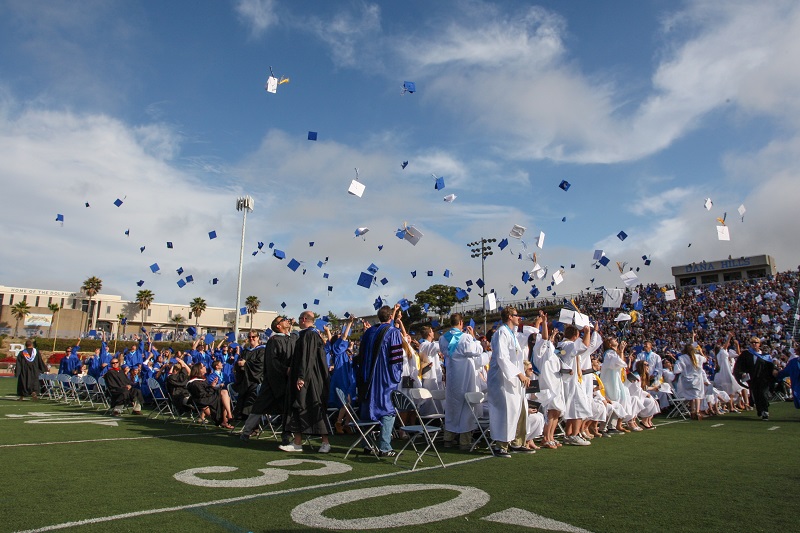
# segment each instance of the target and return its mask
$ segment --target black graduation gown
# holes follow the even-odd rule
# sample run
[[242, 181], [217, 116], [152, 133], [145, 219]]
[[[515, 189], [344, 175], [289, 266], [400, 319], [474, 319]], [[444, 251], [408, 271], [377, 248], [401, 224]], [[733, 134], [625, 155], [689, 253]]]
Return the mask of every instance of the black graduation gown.
[[39, 391], [39, 375], [47, 371], [47, 367], [41, 357], [41, 354], [34, 348], [32, 348], [34, 356], [33, 360], [29, 361], [25, 356], [30, 353], [26, 350], [19, 351], [16, 359], [15, 374], [17, 378], [17, 395], [21, 397], [30, 396]]
[[234, 414], [237, 418], [241, 417], [245, 417], [251, 413], [252, 406], [256, 400], [256, 394], [258, 387], [263, 381], [265, 362], [265, 348], [262, 344], [253, 348], [247, 348], [243, 351], [240, 359], [245, 361], [244, 367], [239, 367], [237, 363], [234, 368], [235, 389], [239, 395]]
[[251, 414], [268, 414], [273, 415], [284, 414], [286, 410], [286, 394], [288, 379], [288, 371], [296, 341], [296, 336], [280, 334], [274, 334], [267, 343], [265, 350], [265, 363], [264, 380], [258, 397], [252, 408]]
[[[128, 376], [121, 371], [111, 369], [104, 375], [104, 379], [111, 398], [111, 403], [112, 407], [135, 402], [141, 404], [144, 402], [141, 390], [134, 386], [134, 382], [129, 379]], [[127, 386], [131, 387], [129, 390]]]
[[168, 375], [166, 381], [167, 390], [174, 405], [181, 409], [185, 407], [191, 395], [187, 389], [188, 381], [188, 376], [185, 371], [179, 371], [179, 372]]
[[188, 390], [196, 404], [201, 407], [209, 407], [212, 412], [212, 416], [217, 424], [223, 422], [222, 418], [223, 410], [221, 399], [219, 391], [215, 389], [209, 384], [205, 378], [193, 378], [188, 383]]
[[[324, 344], [317, 330], [313, 328], [309, 328], [300, 332], [292, 357], [290, 377], [288, 384], [288, 411], [286, 425], [286, 430], [291, 432], [318, 435], [325, 435], [331, 433], [329, 422], [327, 418], [327, 402], [329, 394], [329, 374], [326, 354], [324, 348]], [[304, 386], [298, 391], [295, 385], [298, 379], [304, 380]]]

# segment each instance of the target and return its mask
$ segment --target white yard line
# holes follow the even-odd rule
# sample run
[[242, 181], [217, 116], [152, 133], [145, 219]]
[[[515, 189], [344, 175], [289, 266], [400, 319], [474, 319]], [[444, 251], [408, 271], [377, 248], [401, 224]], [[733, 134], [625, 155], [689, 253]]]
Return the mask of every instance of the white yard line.
[[715, 424], [710, 426], [711, 428], [715, 428], [718, 427], [725, 425], [721, 423], [718, 424]]
[[[404, 470], [370, 476], [348, 480], [262, 493], [202, 502], [179, 506], [142, 510], [133, 512], [81, 520], [47, 526], [40, 528], [21, 531], [16, 533], [35, 533], [63, 529], [73, 527], [157, 514], [181, 511], [215, 505], [221, 505], [241, 502], [265, 497], [282, 495], [311, 490], [330, 488], [356, 483], [392, 477], [441, 468], [437, 466], [431, 466], [412, 471]], [[494, 458], [488, 455], [447, 464], [450, 467]]]
[[768, 431], [773, 431], [779, 429], [779, 426], [775, 426], [768, 428]]

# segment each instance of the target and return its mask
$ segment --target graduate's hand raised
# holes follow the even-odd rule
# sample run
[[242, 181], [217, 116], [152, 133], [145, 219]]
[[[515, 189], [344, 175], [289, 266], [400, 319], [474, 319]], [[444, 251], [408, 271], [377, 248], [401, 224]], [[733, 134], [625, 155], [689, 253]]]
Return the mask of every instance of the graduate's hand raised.
[[464, 328], [467, 333], [474, 337], [475, 335], [474, 329], [470, 326], [468, 325]]

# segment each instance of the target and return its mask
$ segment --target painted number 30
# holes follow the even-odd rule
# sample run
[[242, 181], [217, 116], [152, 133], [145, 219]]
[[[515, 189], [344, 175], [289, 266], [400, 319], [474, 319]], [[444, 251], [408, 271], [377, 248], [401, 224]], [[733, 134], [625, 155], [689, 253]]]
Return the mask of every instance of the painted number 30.
[[299, 470], [288, 470], [280, 468], [271, 468], [257, 469], [262, 474], [254, 477], [224, 480], [200, 478], [197, 474], [209, 474], [228, 473], [238, 471], [238, 467], [218, 466], [213, 466], [188, 469], [174, 474], [174, 479], [190, 485], [205, 487], [234, 488], [245, 488], [265, 486], [280, 483], [288, 480], [290, 475], [297, 476], [322, 476], [346, 473], [353, 469], [350, 466], [342, 463], [328, 461], [301, 459], [288, 459], [266, 462], [268, 466], [279, 467], [295, 466], [305, 463], [323, 465], [319, 468]]

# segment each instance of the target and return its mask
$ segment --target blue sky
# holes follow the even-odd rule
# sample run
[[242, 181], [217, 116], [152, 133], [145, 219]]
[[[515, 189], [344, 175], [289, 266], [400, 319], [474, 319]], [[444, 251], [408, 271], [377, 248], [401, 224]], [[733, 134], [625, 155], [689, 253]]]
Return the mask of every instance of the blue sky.
[[[3, 285], [75, 290], [91, 274], [102, 278], [105, 292], [135, 298], [138, 279], [163, 302], [184, 303], [199, 295], [215, 306], [234, 307], [241, 223], [234, 200], [245, 193], [255, 198], [255, 211], [248, 216], [242, 296], [257, 295], [265, 308], [297, 313], [304, 302], [317, 311], [367, 313], [377, 295], [392, 303], [439, 282], [463, 287], [481, 273], [466, 244], [481, 237], [506, 238], [515, 223], [527, 228], [524, 236], [487, 259], [486, 284], [507, 302], [514, 284], [524, 296], [531, 288], [520, 275], [533, 267], [529, 252], [549, 274], [536, 284], [543, 296], [554, 272], [564, 265], [564, 281], [552, 290], [562, 295], [592, 286], [623, 287], [617, 269], [593, 268], [592, 250], [603, 249], [612, 262], [628, 262], [643, 282], [669, 282], [671, 265], [745, 255], [773, 254], [781, 271], [800, 264], [795, 212], [800, 198], [800, 98], [800, 6], [795, 2], [395, 2], [389, 3], [234, 0], [190, 2], [0, 2], [0, 171], [6, 202], [0, 213], [0, 244], [8, 251], [0, 269]], [[360, 273], [373, 262], [389, 283], [368, 290], [354, 285]], [[406, 222], [425, 234], [416, 247], [393, 235]], [[272, 95], [263, 90], [270, 68], [291, 80]], [[357, 167], [366, 191], [361, 199], [346, 193]], [[260, 240], [287, 252], [285, 261], [255, 251]], [[731, 241], [718, 241], [715, 219], [726, 213]], [[179, 266], [196, 281], [178, 288]], [[446, 189], [434, 191], [432, 173], [445, 178]], [[405, 80], [416, 82], [415, 94], [400, 94]], [[292, 257], [303, 263], [296, 273], [286, 267]], [[534, 246], [540, 230], [546, 234], [543, 249]], [[370, 227], [363, 239], [354, 237], [355, 228]], [[562, 179], [572, 183], [567, 193], [557, 187]], [[318, 141], [307, 141], [308, 131], [318, 131]], [[161, 274], [151, 274], [150, 264], [159, 263]], [[735, 211], [744, 203], [744, 222]]]

